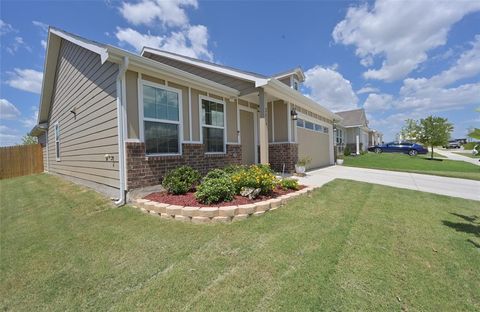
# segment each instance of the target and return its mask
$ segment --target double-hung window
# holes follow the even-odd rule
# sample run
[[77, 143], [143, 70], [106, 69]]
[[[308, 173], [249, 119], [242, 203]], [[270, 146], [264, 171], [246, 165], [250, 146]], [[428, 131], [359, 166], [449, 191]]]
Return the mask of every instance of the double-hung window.
[[60, 161], [60, 129], [58, 121], [54, 126], [54, 133], [55, 145], [55, 149], [56, 161]]
[[178, 90], [168, 87], [154, 85], [143, 83], [143, 118], [144, 134], [146, 150], [146, 154], [180, 154], [180, 112], [181, 94]]
[[221, 101], [208, 98], [201, 98], [201, 108], [202, 130], [203, 141], [206, 153], [225, 153], [225, 103]]

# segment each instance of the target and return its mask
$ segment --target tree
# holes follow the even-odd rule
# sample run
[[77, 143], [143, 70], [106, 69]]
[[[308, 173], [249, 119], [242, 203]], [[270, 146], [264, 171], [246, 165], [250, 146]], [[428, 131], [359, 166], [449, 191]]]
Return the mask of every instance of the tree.
[[431, 146], [431, 159], [433, 159], [433, 147], [447, 144], [450, 137], [450, 135], [453, 130], [453, 125], [445, 118], [432, 116], [428, 116], [428, 117], [424, 119], [420, 119], [419, 125], [418, 141], [422, 143], [427, 146]]
[[470, 137], [476, 139], [480, 139], [480, 130], [479, 128], [475, 128], [467, 135]]
[[405, 119], [405, 124], [402, 128], [400, 132], [400, 136], [402, 141], [416, 141], [418, 140], [419, 126], [417, 121], [412, 119], [407, 119], [406, 121]]
[[19, 145], [24, 145], [37, 144], [38, 142], [38, 141], [37, 137], [32, 136], [28, 134], [27, 134], [22, 137], [22, 143]]

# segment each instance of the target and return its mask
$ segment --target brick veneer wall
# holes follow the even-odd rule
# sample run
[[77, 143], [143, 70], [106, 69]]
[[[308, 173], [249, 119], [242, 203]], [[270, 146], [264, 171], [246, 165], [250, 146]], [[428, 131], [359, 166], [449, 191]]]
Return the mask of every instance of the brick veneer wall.
[[285, 165], [285, 172], [290, 173], [295, 172], [295, 165], [298, 160], [298, 143], [269, 143], [269, 162], [271, 166], [275, 171], [282, 172], [284, 163]]
[[183, 144], [182, 149], [182, 155], [176, 156], [152, 156], [146, 157], [145, 152], [145, 143], [140, 143], [126, 142], [126, 149], [127, 177], [127, 190], [160, 184], [166, 172], [179, 166], [186, 165], [190, 166], [198, 170], [203, 174], [207, 173], [210, 169], [222, 167], [232, 164], [241, 164], [241, 145], [227, 145], [227, 154], [209, 155], [204, 154], [204, 144]]

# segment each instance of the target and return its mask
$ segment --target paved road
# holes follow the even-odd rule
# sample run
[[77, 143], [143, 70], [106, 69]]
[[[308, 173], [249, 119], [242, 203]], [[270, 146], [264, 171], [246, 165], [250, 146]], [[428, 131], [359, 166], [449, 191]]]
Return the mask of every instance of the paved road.
[[[448, 158], [448, 159], [467, 162], [480, 166], [480, 162], [478, 158], [477, 159], [468, 157], [467, 156], [463, 156], [456, 153], [451, 152], [444, 149], [434, 149], [434, 153], [435, 152]], [[456, 151], [464, 151], [462, 150], [453, 150]]]
[[480, 201], [480, 181], [469, 180], [411, 173], [349, 167], [339, 166], [328, 167], [309, 172], [307, 176], [300, 179], [300, 183], [307, 185], [320, 186], [337, 178], [346, 179], [377, 184], [420, 191]]

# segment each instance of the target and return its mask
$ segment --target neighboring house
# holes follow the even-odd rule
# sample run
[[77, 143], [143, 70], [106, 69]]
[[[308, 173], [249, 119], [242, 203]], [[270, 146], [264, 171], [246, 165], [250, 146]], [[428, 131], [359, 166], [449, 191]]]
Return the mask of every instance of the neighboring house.
[[377, 130], [371, 129], [369, 132], [369, 138], [368, 143], [369, 141], [369, 146], [374, 146], [380, 144], [382, 144], [383, 140], [383, 134]]
[[[366, 117], [365, 111], [362, 107], [361, 109], [357, 109], [348, 111], [337, 112], [335, 113], [343, 119], [336, 125], [337, 145], [340, 140], [342, 149], [347, 145], [352, 153], [358, 153], [362, 151], [367, 151], [369, 144], [369, 134], [368, 121]], [[357, 141], [358, 143], [358, 152], [357, 149]]]
[[51, 27], [49, 31], [38, 122], [32, 133], [45, 142], [46, 170], [69, 178], [119, 198], [117, 203], [123, 203], [126, 191], [160, 183], [166, 172], [180, 165], [189, 165], [204, 173], [213, 168], [233, 164], [270, 163], [274, 170], [292, 172], [298, 159], [305, 156], [313, 158], [310, 168], [333, 165], [333, 122], [342, 118], [295, 90], [305, 78], [300, 68], [273, 77], [269, 77], [146, 47], [137, 55], [109, 45], [97, 43]]

